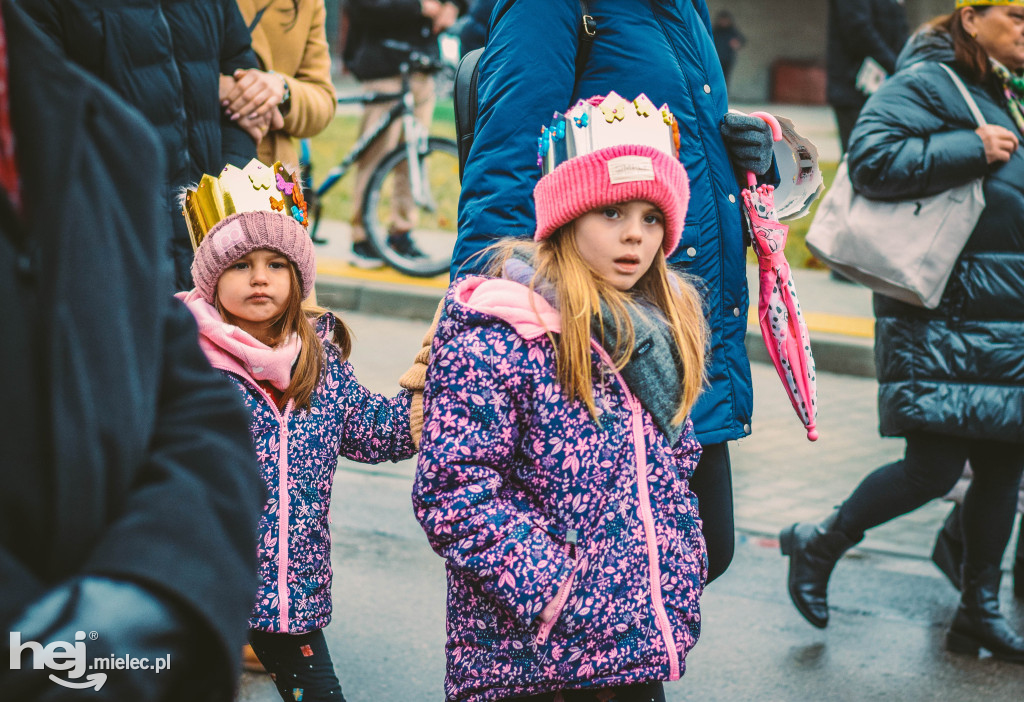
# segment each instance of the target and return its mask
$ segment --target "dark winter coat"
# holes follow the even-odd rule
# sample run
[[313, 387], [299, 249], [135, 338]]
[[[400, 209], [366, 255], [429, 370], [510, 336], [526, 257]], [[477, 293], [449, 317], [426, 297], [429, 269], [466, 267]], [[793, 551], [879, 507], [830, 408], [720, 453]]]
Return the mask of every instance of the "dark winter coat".
[[[852, 134], [849, 160], [851, 177], [857, 190], [871, 198], [902, 199], [932, 194], [983, 176], [986, 205], [947, 286], [941, 303], [935, 311], [914, 307], [875, 295], [876, 332], [875, 353], [879, 383], [879, 414], [882, 434], [900, 436], [918, 430], [956, 436], [1024, 442], [1024, 149], [1017, 149], [1007, 164], [987, 164], [981, 139], [974, 132], [976, 125], [963, 98], [937, 61], [952, 63], [954, 53], [946, 35], [916, 35], [900, 58], [900, 69], [867, 103]], [[963, 78], [986, 120], [1021, 136], [994, 85], [979, 85]]]
[[[407, 54], [384, 46], [384, 41], [389, 40], [407, 44], [419, 52], [435, 58], [439, 56], [438, 40], [432, 29], [432, 20], [423, 16], [421, 0], [347, 0], [345, 4], [350, 23], [343, 57], [347, 68], [361, 81], [400, 75], [401, 62], [406, 59]], [[453, 0], [463, 13], [467, 8], [466, 0]]]
[[872, 57], [891, 75], [896, 70], [896, 59], [908, 36], [908, 25], [904, 0], [830, 0], [826, 54], [827, 72], [827, 99], [832, 106], [849, 108], [860, 107], [865, 101], [867, 96], [856, 87], [856, 77], [865, 58]]
[[475, 0], [459, 32], [462, 53], [464, 54], [485, 44], [489, 25], [489, 20], [497, 0]]
[[712, 338], [707, 372], [710, 383], [692, 413], [700, 442], [711, 445], [750, 434], [752, 391], [749, 363], [744, 345], [748, 296], [738, 183], [718, 129], [728, 107], [726, 86], [712, 37], [708, 12], [704, 0], [595, 0], [589, 3], [599, 31], [578, 86], [574, 82], [581, 5], [574, 0], [500, 0], [492, 16], [493, 23], [480, 65], [478, 129], [466, 167], [460, 203], [459, 232], [451, 273], [480, 271], [478, 253], [497, 238], [532, 236], [536, 225], [532, 192], [541, 172], [537, 166], [537, 136], [554, 111], [564, 111], [578, 99], [614, 91], [630, 100], [643, 92], [658, 106], [666, 102], [680, 123], [680, 156], [691, 182], [685, 230], [671, 262], [706, 282], [703, 292]]
[[0, 208], [0, 290], [5, 310], [1, 363], [6, 375], [0, 431], [0, 630], [51, 588], [76, 576], [100, 576], [134, 582], [182, 606], [195, 623], [197, 645], [188, 699], [224, 698], [235, 685], [230, 660], [236, 661], [255, 584], [255, 528], [262, 496], [243, 410], [231, 387], [210, 368], [197, 344], [196, 325], [184, 307], [169, 296], [171, 270], [164, 252], [170, 235], [158, 195], [163, 161], [155, 134], [139, 115], [87, 74], [65, 63], [12, 1], [2, 2], [10, 59], [9, 87], [28, 225], [14, 219], [7, 207]]
[[218, 174], [227, 163], [242, 167], [257, 155], [253, 139], [223, 115], [218, 100], [220, 74], [230, 75], [238, 68], [258, 67], [257, 58], [250, 48], [250, 37], [234, 0], [21, 0], [27, 11], [63, 50], [67, 57], [107, 83], [127, 102], [141, 112], [156, 129], [165, 151], [167, 166], [164, 189], [170, 223], [175, 236], [179, 287], [192, 255], [187, 230], [177, 199], [179, 188], [198, 182], [204, 173]]
[[[448, 587], [446, 692], [449, 700], [494, 700], [590, 686], [601, 687], [679, 678], [700, 631], [699, 598], [707, 575], [706, 552], [696, 500], [688, 485], [701, 451], [688, 419], [674, 446], [639, 402], [596, 340], [592, 343], [591, 368], [600, 423], [594, 421], [581, 401], [567, 402], [557, 380], [554, 348], [545, 331], [559, 332], [559, 315], [544, 299], [519, 283], [475, 277], [462, 278], [450, 288], [433, 343], [424, 396], [424, 425], [413, 500], [417, 516], [435, 550], [447, 559]], [[548, 602], [556, 602], [554, 617], [544, 625], [536, 619]]]

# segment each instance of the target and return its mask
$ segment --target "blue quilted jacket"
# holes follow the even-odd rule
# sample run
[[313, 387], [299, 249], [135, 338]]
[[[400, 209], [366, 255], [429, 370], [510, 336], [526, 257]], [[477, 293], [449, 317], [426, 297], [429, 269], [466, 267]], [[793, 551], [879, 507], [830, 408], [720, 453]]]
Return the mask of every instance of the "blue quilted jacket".
[[[510, 281], [468, 277], [452, 285], [433, 345], [424, 398], [425, 420], [413, 498], [417, 516], [435, 550], [447, 559], [448, 587], [446, 692], [449, 700], [492, 700], [587, 687], [603, 687], [680, 677], [687, 651], [695, 644], [700, 630], [699, 598], [706, 578], [706, 550], [695, 498], [688, 483], [701, 453], [689, 420], [675, 446], [661, 432], [595, 341], [592, 356], [595, 400], [601, 419], [595, 423], [581, 401], [566, 402], [556, 378], [554, 349], [544, 330], [558, 330], [558, 313], [526, 287]], [[554, 602], [554, 616], [544, 625], [536, 619], [548, 602]]]
[[645, 92], [658, 106], [666, 102], [680, 122], [680, 157], [690, 178], [690, 202], [681, 243], [670, 261], [705, 281], [704, 296], [713, 339], [707, 372], [711, 388], [703, 393], [692, 415], [699, 439], [706, 445], [738, 438], [750, 433], [752, 393], [749, 363], [744, 345], [748, 300], [738, 183], [719, 132], [719, 124], [728, 107], [725, 82], [712, 40], [707, 6], [703, 0], [592, 0], [589, 4], [599, 30], [578, 86], [573, 84], [580, 13], [578, 0], [498, 0], [480, 68], [478, 129], [466, 168], [460, 204], [459, 235], [451, 273], [479, 272], [481, 264], [476, 254], [499, 237], [532, 235], [535, 227], [532, 191], [540, 175], [536, 164], [538, 132], [556, 110], [563, 111], [578, 99], [613, 91], [630, 98]]

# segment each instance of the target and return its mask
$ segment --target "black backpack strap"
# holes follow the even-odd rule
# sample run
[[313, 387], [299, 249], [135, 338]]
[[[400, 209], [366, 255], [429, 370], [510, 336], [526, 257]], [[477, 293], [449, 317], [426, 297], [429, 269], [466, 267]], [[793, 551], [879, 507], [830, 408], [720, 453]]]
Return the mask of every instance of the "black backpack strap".
[[264, 14], [269, 8], [272, 3], [272, 0], [268, 4], [259, 10], [254, 17], [248, 28], [250, 35], [259, 23], [262, 18]]
[[[456, 69], [454, 80], [453, 99], [459, 157], [459, 176], [461, 182], [471, 146], [474, 140], [478, 110], [477, 91], [479, 72], [479, 62], [485, 48], [478, 48], [466, 53], [461, 59]], [[579, 0], [581, 19], [575, 69], [574, 86], [578, 83], [588, 60], [597, 30], [597, 23], [589, 13], [589, 6], [586, 0]]]
[[579, 32], [579, 41], [576, 59], [575, 79], [574, 84], [578, 83], [588, 60], [597, 32], [597, 24], [595, 19], [589, 13], [589, 7], [586, 0], [579, 0], [581, 15], [581, 24]]
[[477, 87], [479, 75], [479, 62], [484, 50], [482, 47], [466, 53], [460, 60], [455, 73], [453, 94], [454, 100], [454, 114], [456, 126], [459, 155], [459, 176], [461, 181], [471, 145], [474, 140], [478, 106], [477, 101]]

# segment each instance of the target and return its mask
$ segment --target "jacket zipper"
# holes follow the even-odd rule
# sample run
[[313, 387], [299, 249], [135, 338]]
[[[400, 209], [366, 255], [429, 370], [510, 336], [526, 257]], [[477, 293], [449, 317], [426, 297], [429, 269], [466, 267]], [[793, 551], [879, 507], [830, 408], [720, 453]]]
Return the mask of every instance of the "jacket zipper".
[[287, 453], [289, 432], [286, 424], [294, 405], [294, 400], [290, 398], [283, 412], [279, 411], [276, 404], [270, 396], [259, 384], [240, 374], [234, 369], [225, 367], [216, 363], [210, 363], [213, 367], [236, 375], [253, 388], [265, 399], [279, 423], [279, 462], [277, 495], [278, 499], [278, 571], [277, 590], [279, 601], [279, 610], [278, 625], [279, 633], [289, 632], [290, 602], [287, 579], [289, 559], [289, 521], [290, 499], [288, 492], [288, 470], [289, 466]]
[[670, 680], [677, 680], [680, 676], [678, 653], [670, 623], [665, 609], [660, 582], [661, 576], [657, 548], [655, 528], [650, 502], [649, 489], [646, 472], [647, 462], [640, 403], [632, 394], [606, 351], [595, 341], [591, 339], [591, 344], [603, 361], [609, 365], [623, 390], [631, 411], [632, 435], [636, 459], [638, 494], [640, 505], [640, 512], [644, 528], [649, 563], [651, 596], [657, 622], [665, 643], [668, 654], [670, 667]]
[[565, 548], [568, 559], [565, 567], [571, 569], [568, 576], [559, 587], [556, 596], [556, 608], [550, 620], [541, 624], [535, 640], [537, 644], [544, 644], [547, 640], [551, 630], [557, 622], [569, 596], [576, 574], [578, 532], [574, 529], [567, 530]]
[[288, 459], [287, 455], [288, 439], [287, 417], [291, 410], [293, 401], [289, 400], [283, 415], [278, 415], [281, 422], [279, 437], [278, 518], [278, 586], [279, 608], [279, 628], [282, 633], [289, 631], [290, 605], [287, 580], [289, 557], [289, 522], [290, 500], [288, 489]]

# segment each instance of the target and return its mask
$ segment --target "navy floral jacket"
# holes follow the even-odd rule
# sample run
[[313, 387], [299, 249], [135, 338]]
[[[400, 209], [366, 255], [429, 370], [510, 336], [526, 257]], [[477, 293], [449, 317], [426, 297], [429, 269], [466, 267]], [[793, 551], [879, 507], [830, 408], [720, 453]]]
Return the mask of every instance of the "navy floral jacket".
[[[582, 402], [567, 402], [556, 379], [554, 351], [545, 331], [558, 331], [558, 314], [541, 298], [513, 281], [468, 277], [450, 287], [434, 341], [425, 392], [425, 422], [413, 496], [414, 508], [434, 550], [447, 559], [448, 585], [447, 695], [449, 700], [488, 700], [575, 688], [678, 678], [683, 673], [685, 653], [696, 643], [700, 627], [699, 599], [706, 577], [706, 551], [695, 499], [687, 484], [701, 452], [689, 418], [679, 442], [671, 447], [595, 342], [592, 358], [599, 422], [593, 421]], [[555, 617], [542, 625], [537, 616], [554, 600]]]
[[326, 313], [316, 325], [326, 353], [324, 374], [308, 410], [295, 411], [290, 401], [282, 413], [239, 361], [216, 345], [223, 323], [210, 317], [207, 303], [193, 298], [187, 304], [199, 323], [200, 344], [212, 365], [236, 384], [250, 417], [250, 430], [258, 458], [260, 475], [268, 495], [259, 522], [259, 588], [249, 623], [251, 629], [283, 633], [302, 633], [322, 628], [330, 622], [332, 611], [331, 586], [332, 578], [329, 512], [333, 480], [339, 455], [367, 464], [410, 458], [415, 452], [409, 428], [410, 392], [403, 391], [392, 399], [369, 391], [356, 380], [351, 364], [341, 359], [338, 347], [327, 341], [333, 333], [334, 317]]

